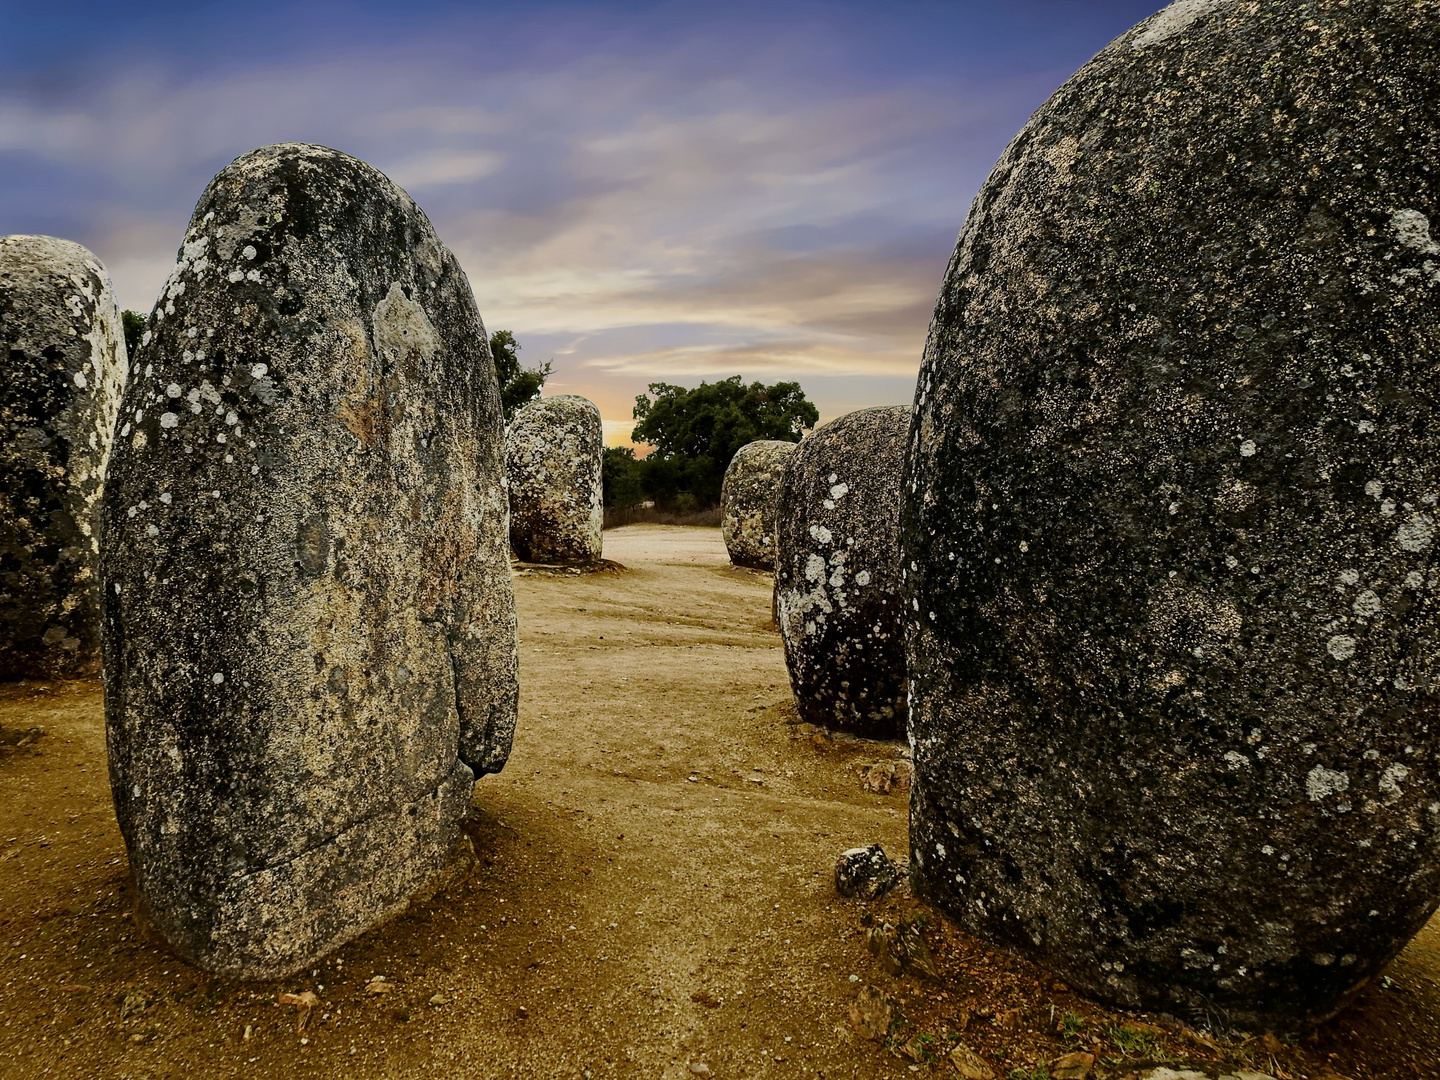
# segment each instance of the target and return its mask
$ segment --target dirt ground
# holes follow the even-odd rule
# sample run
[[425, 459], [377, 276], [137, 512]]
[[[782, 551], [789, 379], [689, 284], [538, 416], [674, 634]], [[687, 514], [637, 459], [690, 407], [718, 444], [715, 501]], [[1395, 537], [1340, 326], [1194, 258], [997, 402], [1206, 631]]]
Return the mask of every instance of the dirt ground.
[[[1047, 1064], [1072, 1050], [1096, 1054], [1095, 1076], [1122, 1076], [1151, 1061], [1260, 1069], [1282, 1078], [1440, 1076], [1440, 928], [1433, 922], [1356, 1005], [1298, 1046], [1234, 1034], [1217, 1042], [1159, 1018], [1109, 1013], [1025, 963], [974, 941], [904, 894], [865, 906], [833, 891], [833, 861], [843, 849], [876, 841], [897, 857], [906, 854], [906, 790], [874, 791], [903, 757], [903, 744], [831, 740], [795, 721], [779, 640], [770, 626], [770, 577], [729, 566], [717, 529], [637, 525], [605, 533], [605, 558], [621, 565], [586, 574], [521, 571], [516, 578], [522, 645], [522, 706], [514, 751], [504, 772], [478, 783], [470, 830], [480, 862], [474, 874], [341, 949], [302, 978], [251, 984], [209, 976], [182, 963], [140, 932], [107, 782], [101, 692], [96, 682], [0, 686], [0, 1077], [148, 1078], [232, 1076], [652, 1078], [957, 1076], [950, 1050], [965, 1046], [999, 1077], [1042, 1080]], [[922, 927], [940, 977], [931, 979], [867, 946], [908, 927]], [[852, 1003], [874, 986], [867, 1040], [851, 1019]], [[303, 1008], [277, 999], [311, 992], [317, 1001], [300, 1031]]]

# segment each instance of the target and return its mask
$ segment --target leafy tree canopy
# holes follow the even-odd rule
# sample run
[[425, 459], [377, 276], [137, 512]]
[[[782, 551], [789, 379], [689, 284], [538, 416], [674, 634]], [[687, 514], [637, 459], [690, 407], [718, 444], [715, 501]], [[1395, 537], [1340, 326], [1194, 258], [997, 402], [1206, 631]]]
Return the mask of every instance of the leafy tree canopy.
[[625, 509], [638, 505], [646, 498], [644, 479], [644, 462], [635, 458], [633, 448], [627, 447], [609, 447], [604, 450], [602, 466], [602, 480], [603, 502], [606, 507]]
[[548, 362], [535, 369], [522, 369], [518, 356], [519, 346], [512, 332], [505, 330], [498, 330], [490, 335], [489, 343], [499, 383], [504, 417], [507, 423], [517, 411], [530, 401], [540, 396], [541, 390], [552, 369]]
[[739, 375], [713, 383], [702, 382], [695, 390], [663, 383], [650, 383], [648, 395], [637, 396], [633, 416], [638, 422], [632, 432], [632, 440], [651, 444], [660, 456], [713, 457], [727, 464], [735, 451], [752, 440], [771, 439], [798, 442], [805, 431], [813, 428], [818, 419], [818, 410], [808, 401], [798, 382], [786, 382], [767, 387], [758, 382], [745, 386]]
[[721, 479], [734, 453], [747, 443], [761, 439], [796, 441], [818, 421], [818, 409], [808, 401], [798, 382], [782, 382], [767, 387], [757, 381], [746, 386], [739, 375], [692, 389], [661, 383], [649, 384], [649, 394], [637, 396], [633, 416], [637, 422], [631, 436], [635, 441], [649, 443], [656, 448], [646, 460], [647, 489], [658, 502], [672, 501], [684, 494], [703, 506], [719, 503]]
[[122, 325], [126, 346], [127, 357], [133, 358], [139, 346], [148, 321], [146, 316], [131, 310], [123, 310], [121, 314]]

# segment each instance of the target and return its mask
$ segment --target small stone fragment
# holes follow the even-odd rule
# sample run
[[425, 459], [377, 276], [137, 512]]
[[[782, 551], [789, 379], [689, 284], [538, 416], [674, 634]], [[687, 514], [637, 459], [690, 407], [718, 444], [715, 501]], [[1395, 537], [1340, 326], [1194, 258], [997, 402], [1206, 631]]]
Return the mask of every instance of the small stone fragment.
[[319, 1000], [316, 994], [310, 991], [306, 991], [299, 994], [289, 993], [281, 993], [277, 1000], [279, 1005], [291, 1005], [297, 1007], [297, 1031], [304, 1031], [308, 1025], [313, 1008], [319, 1004]]
[[932, 954], [924, 938], [917, 920], [902, 920], [898, 926], [885, 922], [868, 930], [866, 936], [867, 947], [880, 961], [887, 974], [898, 976], [904, 973], [918, 974], [931, 979], [938, 978]]
[[876, 794], [890, 794], [894, 791], [909, 792], [913, 770], [910, 762], [903, 761], [881, 762], [862, 768], [862, 786]]
[[788, 456], [777, 509], [775, 572], [776, 614], [798, 712], [806, 722], [873, 738], [903, 737], [906, 729], [907, 686], [899, 593], [900, 575], [899, 532], [900, 479], [911, 408], [898, 406], [859, 410], [836, 419], [813, 432]]
[[241, 978], [283, 978], [400, 910], [449, 860], [478, 775], [500, 770], [508, 756], [517, 704], [517, 639], [501, 478], [503, 433], [499, 391], [467, 277], [408, 194], [369, 165], [324, 147], [287, 143], [246, 154], [217, 175], [199, 202], [133, 365], [105, 484], [102, 542], [105, 701], [112, 795], [146, 915], [181, 957], [205, 970]]
[[124, 338], [110, 280], [99, 260], [81, 245], [48, 236], [0, 236], [0, 430], [0, 680], [89, 676], [100, 670], [98, 574], [99, 503], [128, 366]]
[[704, 1063], [690, 1063], [687, 1068], [689, 1072], [693, 1075], [701, 1077], [707, 1077], [711, 1075], [711, 1071], [708, 1065]]
[[1051, 1080], [1086, 1080], [1095, 1063], [1095, 1055], [1077, 1051], [1062, 1056], [1053, 1062], [1050, 1068]]
[[861, 1038], [871, 1041], [882, 1041], [887, 1037], [894, 1015], [893, 1004], [887, 996], [873, 986], [865, 986], [849, 1007], [847, 1015], [851, 1026]]
[[395, 989], [394, 984], [387, 981], [382, 977], [377, 977], [369, 982], [364, 988], [365, 994], [374, 995], [389, 993]]
[[[445, 1005], [449, 1003], [449, 998], [441, 993], [436, 993], [429, 998], [429, 1004], [437, 1007]], [[523, 1016], [524, 1009], [520, 1010]]]
[[779, 440], [760, 440], [743, 445], [733, 456], [724, 475], [721, 492], [722, 534], [730, 559], [735, 565], [773, 572], [775, 567], [775, 544], [776, 514], [786, 463], [798, 444]]
[[958, 1074], [964, 1080], [995, 1080], [995, 1073], [985, 1060], [963, 1045], [956, 1045], [947, 1057]]
[[879, 898], [893, 889], [900, 883], [902, 876], [895, 866], [888, 858], [880, 845], [875, 844], [867, 847], [850, 849], [841, 854], [835, 866], [835, 886], [841, 896], [869, 901]]
[[1258, 1047], [1265, 1053], [1269, 1055], [1276, 1055], [1282, 1053], [1286, 1046], [1272, 1033], [1264, 1033], [1258, 1041]]
[[531, 402], [515, 415], [506, 432], [505, 467], [509, 493], [511, 545], [520, 561], [557, 565], [590, 562], [601, 557], [603, 516], [602, 498], [603, 428], [598, 408], [584, 396], [560, 395]]

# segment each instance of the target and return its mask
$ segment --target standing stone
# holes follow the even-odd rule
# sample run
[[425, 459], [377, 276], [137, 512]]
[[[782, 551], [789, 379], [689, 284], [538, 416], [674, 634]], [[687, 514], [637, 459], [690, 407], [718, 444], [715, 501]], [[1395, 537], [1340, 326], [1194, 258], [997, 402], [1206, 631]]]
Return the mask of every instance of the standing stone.
[[290, 974], [404, 906], [447, 860], [477, 776], [501, 769], [508, 755], [516, 710], [516, 624], [506, 545], [500, 401], [485, 334], [466, 276], [406, 192], [365, 163], [322, 147], [288, 143], [241, 156], [214, 179], [199, 203], [141, 346], [124, 400], [104, 502], [104, 625], [107, 723], [114, 802], [147, 915], [183, 958], [214, 972], [258, 979]]
[[98, 258], [77, 243], [46, 236], [0, 236], [0, 351], [4, 366], [0, 387], [0, 679], [73, 677], [97, 674], [101, 662], [96, 565], [98, 556], [98, 504], [106, 470], [112, 433], [128, 368], [123, 334], [110, 280]]
[[907, 693], [899, 594], [899, 512], [901, 473], [911, 409], [905, 405], [858, 410], [828, 423], [803, 440], [788, 458], [777, 509], [775, 588], [778, 620], [792, 686], [801, 718], [810, 723], [874, 738], [902, 737], [906, 731]]
[[760, 440], [743, 445], [731, 459], [722, 481], [722, 534], [730, 559], [735, 565], [767, 571], [774, 571], [775, 549], [776, 511], [786, 463], [797, 443], [777, 440]]
[[584, 396], [560, 395], [531, 402], [515, 415], [506, 433], [505, 467], [509, 490], [511, 544], [520, 561], [552, 564], [589, 563], [601, 557], [603, 517], [602, 496], [603, 430], [599, 409]]
[[1440, 8], [1365, 0], [1190, 0], [1173, 5], [1108, 46], [1039, 110], [1007, 150], [976, 200], [945, 277], [920, 375], [907, 466], [903, 532], [915, 774], [910, 840], [919, 890], [971, 931], [1012, 946], [1107, 1002], [1297, 1032], [1333, 1015], [1427, 920], [1440, 893], [1440, 628], [1434, 544], [1440, 483], [1440, 246], [1429, 230], [1440, 209]]

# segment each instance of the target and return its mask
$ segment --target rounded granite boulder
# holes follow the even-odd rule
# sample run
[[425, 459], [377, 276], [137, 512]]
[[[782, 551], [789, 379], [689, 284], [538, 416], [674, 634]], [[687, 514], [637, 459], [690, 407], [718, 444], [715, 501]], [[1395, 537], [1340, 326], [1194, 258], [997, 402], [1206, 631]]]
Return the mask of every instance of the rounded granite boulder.
[[1182, 0], [1113, 42], [1050, 99], [1011, 143], [975, 201], [946, 274], [920, 374], [906, 470], [903, 539], [913, 748], [912, 869], [919, 893], [947, 908], [966, 929], [1025, 952], [1078, 988], [1111, 1002], [1260, 1030], [1301, 1031], [1332, 1015], [1425, 924], [1440, 895], [1440, 585], [1434, 544], [1440, 496], [1440, 245], [1430, 230], [1440, 211], [1440, 22], [1434, 5], [1354, 0]]
[[559, 395], [530, 402], [514, 416], [506, 433], [505, 464], [510, 506], [510, 541], [517, 557], [524, 562], [563, 564], [591, 562], [601, 557], [603, 517], [602, 497], [603, 427], [598, 409], [588, 398], [572, 395]]
[[73, 677], [97, 674], [101, 662], [97, 581], [98, 509], [116, 416], [128, 369], [123, 333], [109, 277], [97, 257], [76, 243], [47, 236], [15, 235], [0, 237], [0, 423], [0, 679]]
[[777, 506], [775, 578], [776, 612], [797, 707], [805, 722], [869, 737], [892, 738], [905, 735], [907, 712], [906, 674], [899, 592], [899, 510], [901, 473], [911, 409], [906, 405], [861, 409], [830, 422], [806, 437], [788, 458]]
[[182, 957], [213, 972], [260, 979], [290, 974], [402, 908], [449, 858], [477, 776], [501, 769], [509, 752], [517, 703], [515, 614], [506, 543], [500, 396], [467, 277], [411, 198], [371, 166], [325, 147], [286, 144], [249, 152], [218, 174], [200, 200], [137, 355], [123, 403], [104, 499], [102, 559], [107, 731], [114, 802], [146, 914]]
[[786, 463], [797, 443], [778, 440], [759, 440], [744, 445], [733, 456], [723, 477], [721, 494], [722, 534], [730, 559], [735, 565], [767, 571], [774, 571], [776, 511]]

